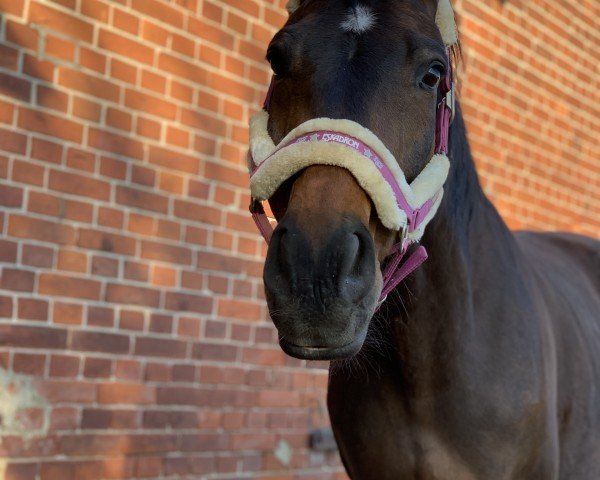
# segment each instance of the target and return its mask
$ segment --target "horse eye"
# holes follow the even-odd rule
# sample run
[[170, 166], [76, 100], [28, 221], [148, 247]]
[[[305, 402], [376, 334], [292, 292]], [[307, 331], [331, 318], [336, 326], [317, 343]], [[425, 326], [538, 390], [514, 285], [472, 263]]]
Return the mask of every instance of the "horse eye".
[[267, 52], [267, 60], [270, 64], [273, 71], [276, 75], [280, 76], [284, 74], [288, 68], [288, 61], [284, 52], [280, 49], [276, 47], [270, 47]]
[[429, 69], [422, 78], [418, 85], [425, 90], [432, 90], [436, 89], [440, 82], [442, 75], [441, 70], [439, 66], [433, 66], [429, 68]]

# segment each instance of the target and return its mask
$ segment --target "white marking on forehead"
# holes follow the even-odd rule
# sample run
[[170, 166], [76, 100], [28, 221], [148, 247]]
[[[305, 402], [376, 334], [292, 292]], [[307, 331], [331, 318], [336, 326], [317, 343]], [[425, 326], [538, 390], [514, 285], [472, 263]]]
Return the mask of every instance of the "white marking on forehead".
[[375, 23], [375, 16], [369, 7], [359, 5], [350, 9], [350, 10], [341, 26], [344, 31], [351, 32], [358, 34], [368, 31]]

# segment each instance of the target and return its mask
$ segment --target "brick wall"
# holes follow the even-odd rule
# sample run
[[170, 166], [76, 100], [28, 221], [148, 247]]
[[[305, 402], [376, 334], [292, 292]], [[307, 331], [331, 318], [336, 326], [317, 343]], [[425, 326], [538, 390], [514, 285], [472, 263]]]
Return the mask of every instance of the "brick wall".
[[[0, 478], [14, 479], [185, 478], [345, 479], [336, 457], [307, 449], [307, 430], [327, 424], [325, 397], [327, 377], [322, 365], [309, 365], [282, 355], [262, 301], [261, 273], [264, 247], [245, 211], [248, 202], [245, 160], [248, 118], [261, 102], [270, 73], [263, 60], [266, 43], [285, 19], [282, 0], [0, 0]], [[542, 229], [560, 228], [599, 235], [600, 183], [598, 173], [599, 90], [594, 68], [599, 59], [596, 0], [458, 1], [465, 59], [461, 76], [463, 104], [475, 153], [486, 189], [512, 226]]]

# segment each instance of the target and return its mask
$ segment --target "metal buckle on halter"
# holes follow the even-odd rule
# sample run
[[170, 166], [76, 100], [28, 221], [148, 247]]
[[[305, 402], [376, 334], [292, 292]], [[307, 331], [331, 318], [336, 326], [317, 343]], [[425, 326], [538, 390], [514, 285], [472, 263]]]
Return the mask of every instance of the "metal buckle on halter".
[[446, 94], [445, 98], [445, 102], [446, 106], [450, 109], [450, 123], [452, 123], [454, 119], [455, 115], [456, 105], [455, 82], [452, 82], [450, 90]]
[[405, 240], [407, 239], [408, 231], [408, 218], [402, 229], [400, 237], [400, 244], [403, 245], [404, 245]]

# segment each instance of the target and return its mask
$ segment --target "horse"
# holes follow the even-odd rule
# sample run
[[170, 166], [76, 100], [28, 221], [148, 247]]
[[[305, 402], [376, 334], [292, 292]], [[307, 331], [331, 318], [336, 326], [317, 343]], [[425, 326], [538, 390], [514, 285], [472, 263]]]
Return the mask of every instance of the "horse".
[[[429, 250], [429, 259], [382, 299], [383, 269], [400, 233], [383, 224], [374, 200], [351, 171], [341, 165], [307, 164], [284, 181], [269, 198], [278, 223], [270, 239], [263, 272], [268, 307], [284, 352], [302, 359], [331, 360], [327, 401], [332, 427], [347, 474], [354, 480], [597, 480], [600, 473], [600, 243], [593, 239], [566, 233], [511, 232], [482, 190], [469, 148], [459, 102], [449, 132], [449, 167], [442, 200], [419, 242]], [[266, 56], [276, 74], [269, 95], [268, 134], [276, 145], [293, 129], [314, 118], [347, 119], [372, 131], [394, 156], [409, 182], [416, 178], [433, 156], [436, 132], [437, 86], [453, 66], [436, 21], [439, 0], [301, 0], [294, 2], [288, 22], [272, 39]]]

